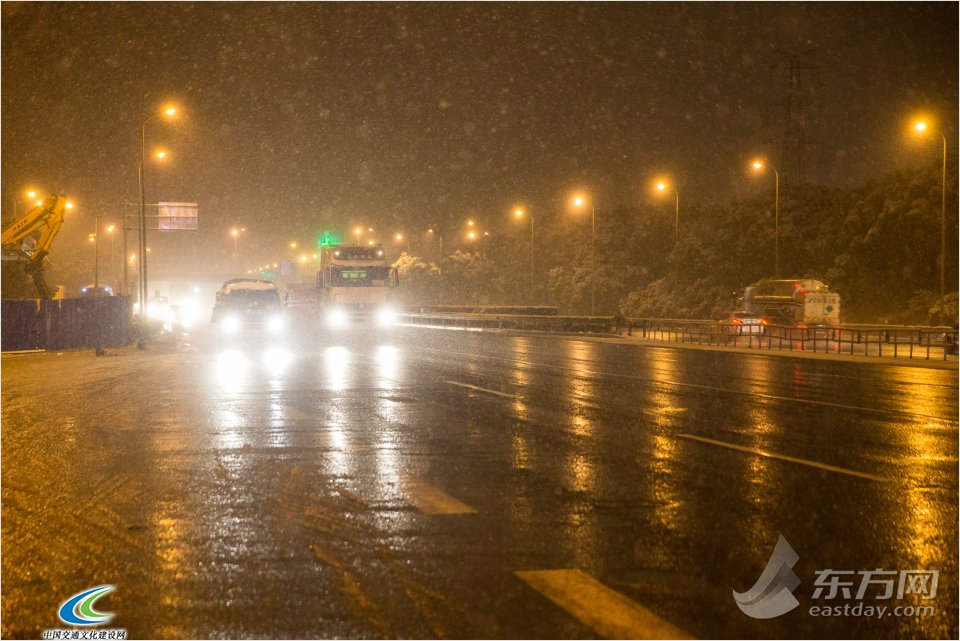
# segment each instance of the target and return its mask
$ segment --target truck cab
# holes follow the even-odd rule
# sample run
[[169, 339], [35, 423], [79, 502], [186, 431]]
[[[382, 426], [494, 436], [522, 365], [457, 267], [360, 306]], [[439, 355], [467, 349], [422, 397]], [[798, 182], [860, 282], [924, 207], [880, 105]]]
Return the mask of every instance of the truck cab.
[[399, 283], [397, 270], [387, 264], [382, 246], [333, 246], [324, 248], [321, 255], [321, 268], [317, 275], [317, 287], [319, 292], [322, 311], [329, 329], [342, 330], [350, 327], [365, 326], [388, 327], [395, 323], [394, 292]]

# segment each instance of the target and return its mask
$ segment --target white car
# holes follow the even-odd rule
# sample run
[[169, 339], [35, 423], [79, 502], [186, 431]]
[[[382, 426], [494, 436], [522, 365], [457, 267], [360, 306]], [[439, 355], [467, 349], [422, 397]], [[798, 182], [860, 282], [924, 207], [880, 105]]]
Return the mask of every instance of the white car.
[[730, 335], [762, 335], [766, 330], [767, 320], [756, 314], [748, 311], [734, 311], [730, 315], [723, 323], [724, 333]]
[[273, 282], [250, 279], [235, 279], [227, 282], [217, 293], [212, 319], [213, 323], [219, 327], [221, 334], [226, 336], [251, 333], [281, 334], [285, 326], [285, 317], [279, 292]]

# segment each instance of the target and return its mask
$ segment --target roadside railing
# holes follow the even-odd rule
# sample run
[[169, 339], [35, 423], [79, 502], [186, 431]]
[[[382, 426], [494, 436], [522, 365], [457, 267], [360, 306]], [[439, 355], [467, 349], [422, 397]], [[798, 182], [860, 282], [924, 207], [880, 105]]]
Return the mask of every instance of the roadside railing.
[[558, 332], [570, 332], [600, 334], [615, 334], [619, 333], [614, 317], [593, 317], [505, 314], [455, 314], [409, 313], [399, 315], [404, 322], [415, 325], [428, 326], [472, 328], [505, 329]]
[[957, 330], [945, 327], [924, 327], [868, 325], [816, 326], [782, 325], [736, 325], [728, 322], [669, 319], [626, 319], [626, 334], [653, 340], [762, 349], [901, 358], [914, 358], [946, 360], [948, 356], [957, 352]]
[[460, 314], [411, 313], [400, 315], [404, 322], [412, 325], [477, 329], [500, 329], [630, 336], [653, 341], [771, 350], [932, 360], [946, 360], [957, 353], [957, 330], [951, 328], [874, 325], [813, 326], [775, 325], [742, 325], [722, 321], [609, 317], [553, 316], [513, 314]]

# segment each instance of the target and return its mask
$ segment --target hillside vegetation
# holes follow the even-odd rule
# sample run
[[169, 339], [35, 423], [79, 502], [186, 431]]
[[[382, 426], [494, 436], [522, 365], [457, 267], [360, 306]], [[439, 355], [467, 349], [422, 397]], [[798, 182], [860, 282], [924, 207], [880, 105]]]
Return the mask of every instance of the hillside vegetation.
[[[596, 211], [596, 270], [591, 268], [590, 218], [565, 212], [538, 212], [533, 287], [531, 283], [529, 226], [519, 225], [481, 245], [455, 244], [438, 265], [437, 257], [402, 256], [399, 262], [406, 301], [414, 303], [487, 304], [549, 304], [558, 306], [562, 313], [590, 314], [592, 287], [596, 313], [642, 317], [719, 318], [733, 308], [745, 285], [774, 275], [774, 205], [772, 197], [731, 203], [723, 206], [681, 208], [678, 240], [675, 244], [673, 208], [623, 208]], [[940, 166], [893, 175], [849, 191], [806, 185], [781, 190], [779, 225], [781, 277], [818, 278], [842, 295], [843, 322], [933, 323], [939, 290], [940, 206]], [[947, 323], [957, 322], [957, 167], [953, 158], [947, 173], [946, 289]]]

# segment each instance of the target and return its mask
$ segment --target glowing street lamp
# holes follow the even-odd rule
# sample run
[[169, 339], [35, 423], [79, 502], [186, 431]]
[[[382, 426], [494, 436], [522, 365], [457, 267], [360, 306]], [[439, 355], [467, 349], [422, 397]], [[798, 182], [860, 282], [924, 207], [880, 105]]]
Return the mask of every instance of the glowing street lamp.
[[679, 197], [678, 190], [664, 180], [661, 180], [656, 183], [656, 191], [663, 193], [667, 193], [671, 190], [673, 190], [675, 195], [675, 245], [677, 244], [678, 240], [679, 210]]
[[427, 229], [427, 233], [432, 236], [436, 237], [438, 242], [438, 259], [442, 259], [443, 253], [443, 238], [437, 226], [433, 226]]
[[[595, 249], [595, 223], [596, 219], [595, 214], [595, 207], [591, 200], [590, 204], [591, 212], [591, 316], [595, 315], [595, 292], [596, 272]], [[584, 209], [588, 203], [584, 195], [578, 194], [573, 197], [571, 201], [574, 208], [580, 210]]]
[[[405, 236], [402, 232], [398, 232], [394, 234], [394, 241], [398, 244], [402, 244], [404, 240]], [[410, 251], [410, 239], [408, 235], [406, 238], [406, 251], [409, 255]]]
[[[943, 325], [945, 321], [944, 307], [945, 285], [945, 196], [947, 149], [947, 141], [941, 127], [940, 133], [942, 140], [942, 161], [941, 194], [940, 239], [939, 264], [939, 290], [938, 319], [939, 325]], [[919, 119], [914, 122], [913, 129], [917, 135], [926, 135], [931, 127], [926, 119]]]
[[364, 230], [360, 227], [356, 227], [354, 230], [355, 236], [356, 234], [356, 239], [357, 245], [360, 245], [360, 238], [363, 231]]
[[[775, 177], [775, 267], [774, 274], [775, 278], [780, 278], [779, 259], [779, 171], [772, 165], [769, 167], [774, 171]], [[752, 167], [755, 172], [760, 172], [764, 170], [766, 164], [759, 159], [752, 162]]]
[[37, 196], [36, 192], [33, 190], [29, 190], [24, 193], [26, 200], [22, 200], [14, 193], [13, 204], [13, 218], [15, 219], [17, 215], [17, 207], [18, 203], [36, 203], [36, 207], [42, 205], [42, 201], [36, 200]]
[[[145, 164], [145, 129], [148, 122], [153, 118], [155, 114], [151, 114], [144, 119], [141, 124], [141, 137], [140, 160], [138, 168], [139, 204], [139, 253], [140, 257], [139, 268], [139, 309], [144, 315], [147, 299], [147, 261], [146, 257], [147, 239], [145, 204], [144, 168]], [[162, 110], [162, 115], [169, 120], [178, 114], [176, 108], [171, 105], [166, 105]], [[157, 156], [161, 158], [166, 156], [164, 152], [164, 156]]]
[[238, 251], [238, 247], [239, 239], [241, 234], [246, 232], [246, 227], [241, 227], [239, 228], [231, 228], [230, 234], [234, 240], [234, 253], [236, 258]]

